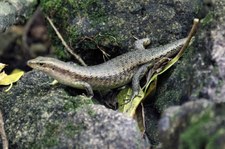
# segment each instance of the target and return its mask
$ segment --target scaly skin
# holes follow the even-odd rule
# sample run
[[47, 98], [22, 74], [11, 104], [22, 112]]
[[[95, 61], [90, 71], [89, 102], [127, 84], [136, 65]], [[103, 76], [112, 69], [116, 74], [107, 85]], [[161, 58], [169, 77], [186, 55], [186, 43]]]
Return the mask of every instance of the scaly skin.
[[167, 58], [172, 56], [177, 53], [185, 42], [187, 38], [184, 38], [163, 46], [155, 48], [139, 50], [134, 51], [123, 54], [112, 59], [104, 63], [98, 65], [92, 66], [87, 66], [87, 67], [70, 64], [53, 58], [45, 57], [38, 57], [27, 62], [28, 65], [33, 68], [44, 72], [55, 79], [59, 82], [66, 85], [76, 88], [85, 89], [90, 93], [88, 94], [93, 94], [92, 89], [97, 90], [103, 90], [116, 88], [124, 85], [131, 82], [132, 78], [141, 66], [148, 63], [152, 63], [156, 62], [163, 57]]

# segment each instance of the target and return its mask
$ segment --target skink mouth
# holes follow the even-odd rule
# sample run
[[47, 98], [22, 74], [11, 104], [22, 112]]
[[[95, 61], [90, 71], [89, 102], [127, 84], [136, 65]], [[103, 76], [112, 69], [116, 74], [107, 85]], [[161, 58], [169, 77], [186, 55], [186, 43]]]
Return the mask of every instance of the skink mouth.
[[35, 59], [31, 59], [33, 60], [29, 60], [28, 59], [27, 64], [29, 67], [34, 68], [38, 66], [39, 66], [43, 65], [39, 62], [35, 61]]
[[32, 67], [32, 60], [28, 60], [27, 63], [28, 66], [31, 67]]
[[33, 60], [28, 60], [27, 63], [28, 66], [32, 67], [35, 63], [34, 64]]

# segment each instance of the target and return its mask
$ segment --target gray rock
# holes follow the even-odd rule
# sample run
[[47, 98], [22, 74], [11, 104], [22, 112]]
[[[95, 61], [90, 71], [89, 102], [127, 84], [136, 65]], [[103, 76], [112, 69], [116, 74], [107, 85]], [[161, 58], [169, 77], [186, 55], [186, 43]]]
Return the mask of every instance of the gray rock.
[[31, 13], [33, 9], [33, 6], [38, 2], [35, 0], [9, 0], [5, 1], [0, 1], [0, 32], [2, 32], [6, 30], [7, 28], [16, 23], [20, 21], [23, 17], [27, 17], [28, 13]]
[[162, 117], [159, 122], [159, 129], [160, 141], [162, 142], [163, 146], [163, 148], [178, 148], [179, 142], [179, 137], [180, 131], [184, 129], [189, 123], [189, 122], [194, 114], [198, 115], [199, 114], [207, 108], [212, 107], [213, 104], [212, 103], [205, 100], [198, 100], [200, 101], [192, 102], [188, 102], [181, 106], [176, 106], [166, 109], [162, 115]]
[[218, 103], [216, 104], [212, 102], [203, 99], [201, 100], [188, 102], [178, 107], [171, 107], [165, 110], [159, 122], [159, 134], [161, 143], [162, 143], [160, 148], [165, 149], [163, 148], [172, 149], [177, 148], [181, 149], [190, 148], [196, 149], [201, 148], [216, 148], [221, 149], [225, 147], [224, 140], [225, 120], [224, 111], [225, 103]]
[[[114, 56], [132, 49], [134, 41], [133, 35], [142, 38], [148, 36], [152, 41], [152, 47], [186, 36], [192, 23], [192, 19], [200, 13], [205, 18], [202, 23], [195, 38], [195, 42], [187, 49], [181, 60], [170, 70], [160, 76], [156, 93], [155, 100], [150, 100], [145, 109], [147, 113], [152, 113], [146, 115], [146, 127], [151, 141], [157, 143], [158, 139], [156, 129], [159, 116], [166, 108], [175, 105], [179, 105], [190, 99], [197, 100], [181, 106], [174, 107], [167, 110], [160, 121], [160, 140], [164, 147], [182, 146], [185, 144], [191, 145], [186, 141], [191, 140], [189, 136], [181, 139], [176, 135], [188, 136], [186, 133], [194, 134], [188, 128], [195, 130], [196, 123], [191, 123], [196, 116], [200, 119], [195, 121], [200, 123], [205, 121], [200, 113], [207, 113], [208, 107], [215, 116], [215, 118], [209, 116], [207, 123], [200, 125], [203, 129], [210, 128], [204, 135], [212, 135], [213, 129], [219, 134], [219, 137], [214, 136], [216, 141], [223, 141], [219, 130], [224, 122], [224, 118], [220, 117], [219, 110], [224, 111], [219, 106], [223, 105], [225, 92], [224, 77], [224, 15], [224, 1], [204, 1], [198, 0], [192, 1], [184, 0], [164, 1], [166, 0], [154, 1], [99, 1], [97, 0], [90, 3], [83, 2], [78, 9], [74, 3], [71, 4], [67, 1], [50, 1], [47, 3], [42, 3], [43, 8], [53, 21], [66, 40], [70, 42], [72, 47], [81, 49], [79, 54], [92, 65], [102, 62], [103, 59], [98, 60], [97, 57], [102, 57], [102, 53], [96, 54], [96, 44], [107, 49], [113, 47], [114, 49], [107, 51]], [[105, 137], [107, 141], [93, 139], [95, 138], [88, 132], [97, 132], [94, 128], [83, 131], [78, 130], [84, 126], [73, 122], [78, 121], [88, 120], [84, 127], [91, 126], [88, 122], [93, 120], [89, 113], [98, 113], [94, 120], [100, 121], [102, 114], [95, 111], [103, 107], [83, 106], [81, 107], [74, 103], [78, 102], [83, 104], [80, 98], [70, 96], [63, 90], [59, 87], [51, 87], [45, 84], [33, 89], [35, 83], [46, 77], [40, 76], [31, 77], [32, 84], [26, 81], [16, 89], [7, 94], [3, 93], [1, 94], [5, 99], [1, 101], [3, 111], [6, 116], [6, 127], [9, 132], [10, 139], [16, 145], [21, 144], [26, 147], [35, 142], [40, 143], [35, 145], [48, 145], [53, 148], [57, 148], [59, 141], [63, 145], [59, 147], [73, 146], [75, 142], [80, 145], [86, 145], [86, 147], [97, 142], [100, 148], [105, 143], [112, 142], [110, 133], [108, 137], [103, 131], [98, 135], [97, 139], [101, 136]], [[36, 96], [28, 100], [29, 105], [25, 104], [27, 101], [26, 96], [28, 91]], [[72, 135], [64, 130], [68, 128], [75, 127], [74, 131], [68, 131], [80, 135], [68, 136]], [[43, 94], [53, 95], [54, 100], [45, 99]], [[92, 124], [98, 128], [110, 129], [102, 124]], [[40, 120], [40, 124], [28, 125], [33, 120]], [[71, 125], [62, 126], [62, 121], [75, 124]], [[43, 127], [48, 133], [36, 132]], [[53, 116], [47, 109], [55, 109]], [[76, 142], [80, 137], [88, 140], [83, 141]], [[93, 38], [93, 42], [90, 39], [84, 40], [87, 36]], [[196, 101], [202, 98], [208, 99], [209, 101], [204, 100]], [[110, 119], [117, 119], [117, 114], [114, 113], [115, 117]], [[55, 133], [55, 128], [59, 128], [59, 131]], [[205, 142], [197, 141], [197, 144], [201, 144]], [[114, 50], [120, 47], [116, 54]], [[132, 149], [136, 144], [130, 144]], [[122, 147], [126, 144], [116, 144]], [[24, 105], [28, 108], [21, 110]], [[60, 97], [66, 98], [67, 104], [64, 100]], [[79, 120], [77, 115], [83, 116]], [[209, 137], [202, 140], [209, 141]], [[20, 121], [11, 121], [18, 118]], [[56, 15], [58, 20], [53, 20]], [[120, 132], [114, 127], [115, 132]], [[33, 136], [38, 136], [36, 141]], [[171, 141], [171, 136], [176, 139]], [[87, 112], [91, 109], [95, 112]], [[198, 127], [197, 131], [203, 131]], [[19, 131], [13, 131], [16, 127]], [[131, 135], [134, 131], [131, 127]], [[54, 44], [59, 42], [55, 39]], [[128, 137], [124, 142], [130, 140]], [[196, 137], [196, 139], [201, 139], [201, 137]], [[36, 117], [33, 119], [34, 112]], [[215, 100], [218, 104], [213, 103]], [[123, 134], [122, 138], [127, 135]], [[87, 136], [91, 138], [84, 138]]]
[[130, 148], [134, 149], [139, 148], [144, 148], [146, 147], [144, 142], [139, 132], [135, 121], [130, 118], [125, 116], [121, 113], [107, 109], [102, 106], [90, 106], [93, 108], [86, 110], [88, 109], [83, 109], [76, 113], [76, 114], [73, 119], [74, 123], [78, 124], [82, 124], [83, 127], [87, 128], [89, 128], [84, 131], [81, 132], [73, 138], [74, 143], [78, 146], [84, 147], [87, 148], [94, 148], [92, 147], [101, 148], [107, 148], [105, 147], [114, 148]]
[[225, 102], [224, 98], [225, 92], [224, 90], [225, 86], [225, 70], [224, 72], [225, 67], [224, 62], [225, 62], [224, 55], [225, 57], [224, 48], [224, 42], [225, 38], [223, 29], [225, 29], [225, 15], [224, 17], [225, 9], [224, 7], [225, 3], [224, 1], [220, 1], [214, 0], [216, 1], [211, 1], [210, 5], [211, 10], [207, 16], [202, 22], [202, 27], [197, 35], [197, 41], [194, 48], [198, 50], [194, 53], [199, 55], [194, 58], [196, 62], [194, 66], [197, 67], [194, 69], [193, 82], [195, 82], [193, 86], [192, 98], [206, 98], [212, 100], [216, 102]]
[[16, 21], [16, 17], [15, 16], [16, 12], [15, 8], [7, 3], [3, 2], [0, 2], [1, 9], [0, 10], [0, 32], [4, 31], [7, 27], [9, 27], [12, 23]]
[[133, 119], [122, 114], [99, 105], [94, 105], [92, 101], [84, 96], [73, 96], [69, 95], [70, 88], [65, 91], [64, 86], [59, 85], [53, 86], [49, 85], [50, 79], [44, 73], [33, 71], [24, 75], [22, 79], [7, 93], [1, 92], [0, 95], [0, 105], [4, 116], [5, 124], [5, 128], [11, 148], [17, 147], [18, 148], [78, 148], [76, 147], [87, 148], [145, 148], [146, 144], [142, 138], [136, 123]]
[[[104, 62], [104, 57], [100, 51], [102, 50], [111, 55], [110, 59], [125, 52], [133, 50], [133, 44], [135, 40], [134, 36], [141, 38], [149, 37], [151, 40], [151, 45], [148, 47], [155, 47], [187, 36], [192, 24], [193, 20], [197, 15], [202, 7], [203, 3], [201, 0], [173, 0], [169, 1], [161, 0], [140, 0], [142, 1], [128, 0], [104, 1], [95, 0], [93, 1], [80, 1], [75, 4], [68, 1], [41, 2], [41, 6], [45, 13], [51, 18], [58, 29], [63, 35], [65, 41], [69, 41], [71, 47], [76, 48], [76, 53], [80, 54], [88, 65], [94, 65]], [[146, 119], [146, 130], [149, 135], [150, 139], [153, 143], [157, 143], [157, 134], [156, 130], [157, 126], [157, 121], [159, 118], [159, 114], [166, 108], [172, 105], [182, 103], [181, 98], [185, 98], [189, 92], [188, 87], [192, 86], [190, 79], [192, 80], [190, 68], [192, 68], [194, 62], [191, 61], [193, 50], [187, 49], [189, 53], [183, 61], [179, 61], [180, 64], [178, 70], [171, 76], [172, 71], [168, 71], [162, 78], [159, 78], [159, 84], [156, 95], [157, 101], [146, 106], [146, 113], [151, 113], [152, 115], [147, 114]], [[52, 43], [58, 49], [62, 49], [62, 46], [58, 44], [58, 37], [55, 36], [55, 32], [50, 32], [54, 35]], [[150, 99], [149, 101], [154, 101]]]
[[[110, 58], [133, 49], [133, 44], [136, 39], [133, 37], [142, 38], [150, 37], [152, 47], [167, 43], [186, 36], [192, 23], [193, 19], [198, 12], [198, 8], [202, 5], [200, 0], [189, 1], [177, 0], [172, 1], [158, 0], [143, 0], [139, 1], [133, 0], [126, 1], [122, 0], [111, 1], [103, 0], [104, 1], [95, 0], [93, 1], [80, 1], [75, 4], [72, 2], [67, 1], [61, 2], [63, 1], [47, 2], [42, 2], [41, 5], [46, 14], [52, 19], [59, 30], [63, 32], [65, 40], [70, 42], [72, 47], [77, 48], [76, 50], [84, 59], [88, 64], [92, 65], [103, 62], [102, 54], [99, 50], [104, 50], [112, 56]], [[56, 36], [53, 41], [53, 44], [60, 47]], [[97, 54], [99, 56], [92, 56]]]
[[191, 64], [194, 64], [189, 69], [188, 76], [191, 78], [190, 85], [186, 87], [189, 92], [189, 99], [194, 100], [181, 105], [182, 106], [171, 107], [165, 110], [159, 122], [159, 136], [161, 144], [160, 148], [165, 148], [170, 149], [177, 148], [181, 149], [190, 148], [194, 149], [203, 148], [214, 148], [223, 149], [225, 146], [224, 142], [225, 130], [225, 119], [224, 115], [225, 111], [225, 90], [224, 53], [225, 50], [224, 45], [225, 38], [224, 34], [225, 24], [225, 17], [224, 15], [225, 11], [224, 4], [225, 6], [225, 1], [213, 0], [215, 1], [205, 1], [204, 10], [209, 10], [209, 12], [202, 22], [201, 26], [196, 35], [196, 43], [192, 47], [194, 50]]

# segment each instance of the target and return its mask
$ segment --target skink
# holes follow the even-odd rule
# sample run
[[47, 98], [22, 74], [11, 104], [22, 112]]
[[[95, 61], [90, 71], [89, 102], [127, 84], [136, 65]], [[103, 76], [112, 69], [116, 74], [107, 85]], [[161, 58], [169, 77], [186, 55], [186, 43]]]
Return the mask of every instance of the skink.
[[158, 61], [162, 58], [168, 58], [172, 56], [177, 53], [185, 42], [187, 38], [184, 38], [160, 47], [153, 48], [147, 49], [139, 48], [143, 50], [137, 50], [126, 53], [116, 57], [101, 64], [92, 66], [82, 66], [70, 64], [53, 58], [47, 57], [38, 57], [27, 62], [28, 65], [33, 68], [44, 72], [58, 81], [59, 83], [76, 88], [82, 89], [86, 89], [87, 93], [92, 96], [93, 94], [93, 90], [102, 90], [111, 89], [123, 86], [128, 83], [132, 81], [133, 91], [137, 93], [140, 79], [149, 67], [148, 66], [153, 64]]

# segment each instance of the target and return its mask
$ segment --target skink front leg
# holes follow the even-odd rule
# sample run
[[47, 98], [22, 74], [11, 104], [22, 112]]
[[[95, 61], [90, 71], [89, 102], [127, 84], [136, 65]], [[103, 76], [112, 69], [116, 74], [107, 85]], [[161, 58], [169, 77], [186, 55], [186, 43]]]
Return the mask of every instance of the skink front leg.
[[139, 50], [143, 50], [146, 49], [146, 45], [147, 47], [150, 43], [150, 39], [148, 38], [145, 38], [141, 39], [137, 39], [134, 44], [135, 49]]
[[76, 86], [80, 86], [80, 88], [82, 88], [86, 90], [88, 98], [89, 97], [93, 97], [94, 95], [93, 90], [91, 86], [91, 85], [86, 82], [81, 81], [77, 81], [73, 83], [74, 85], [74, 86], [78, 87]]

